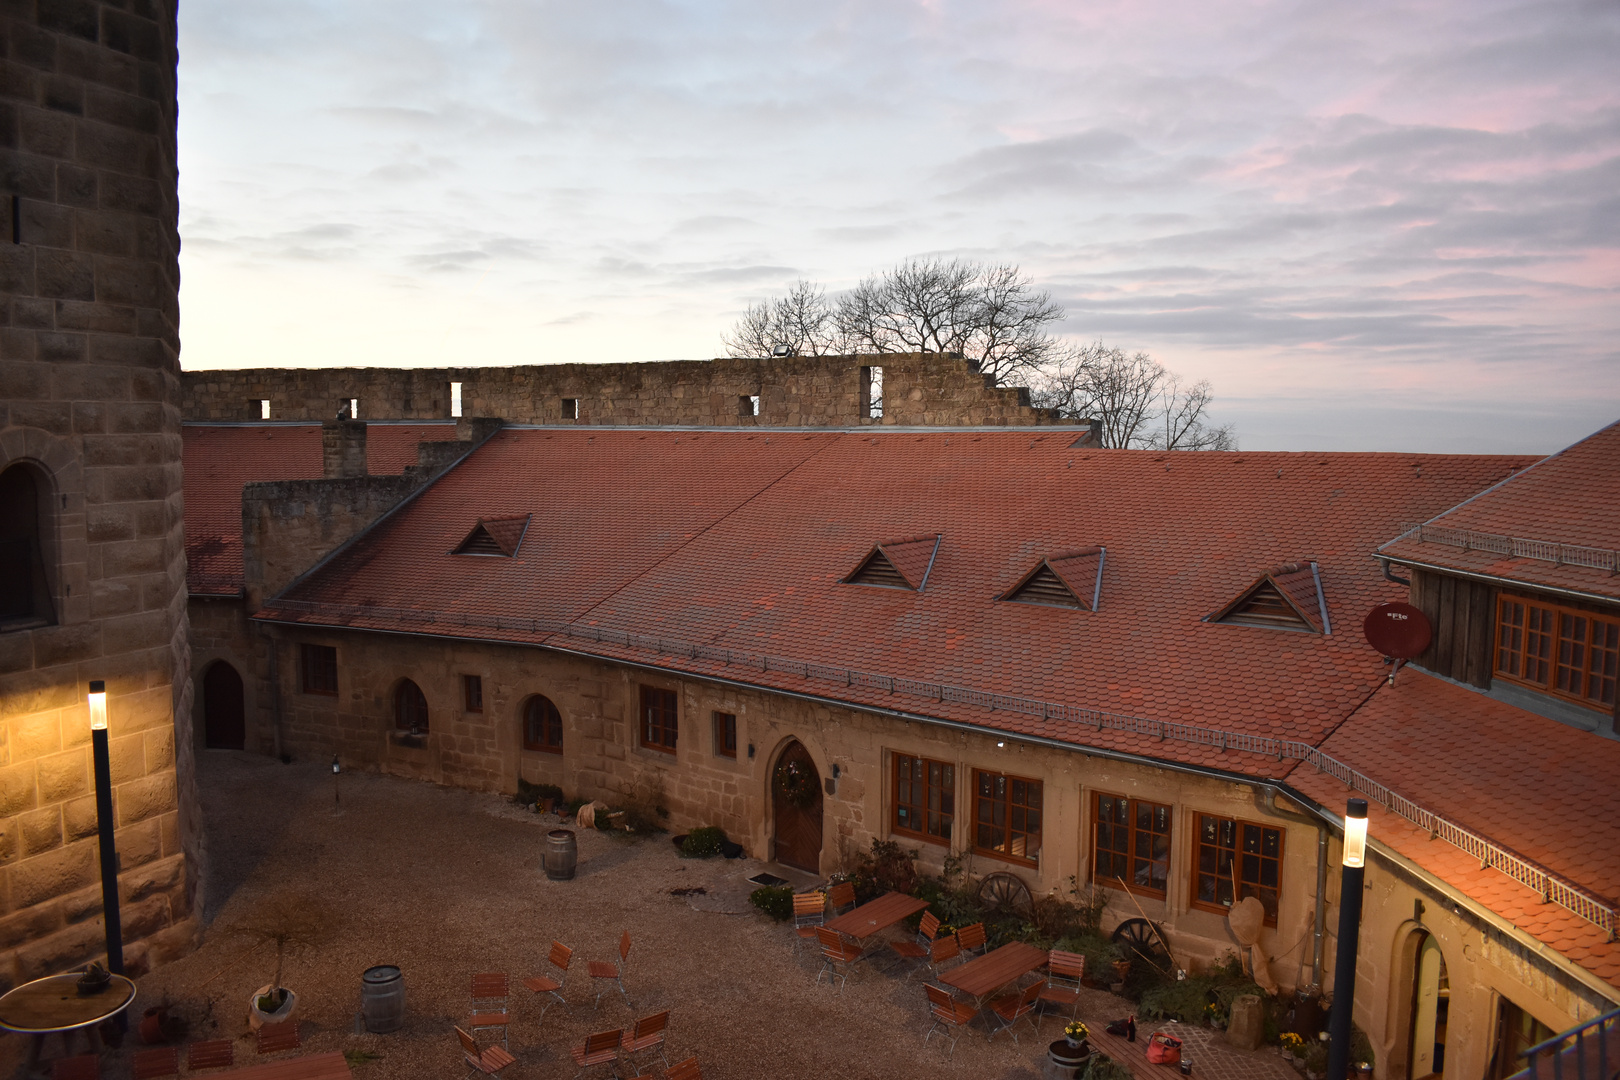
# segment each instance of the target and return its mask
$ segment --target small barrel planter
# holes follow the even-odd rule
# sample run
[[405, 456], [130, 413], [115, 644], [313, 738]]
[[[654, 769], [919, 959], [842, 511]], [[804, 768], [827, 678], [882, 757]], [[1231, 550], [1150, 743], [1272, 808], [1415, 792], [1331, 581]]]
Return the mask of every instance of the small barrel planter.
[[574, 831], [566, 829], [554, 829], [547, 832], [543, 861], [545, 871], [548, 878], [552, 880], [573, 880], [577, 865], [577, 843]]
[[366, 970], [362, 977], [362, 1010], [366, 1031], [373, 1033], [388, 1033], [396, 1031], [403, 1025], [405, 1009], [405, 986], [401, 969], [392, 965], [380, 965]]

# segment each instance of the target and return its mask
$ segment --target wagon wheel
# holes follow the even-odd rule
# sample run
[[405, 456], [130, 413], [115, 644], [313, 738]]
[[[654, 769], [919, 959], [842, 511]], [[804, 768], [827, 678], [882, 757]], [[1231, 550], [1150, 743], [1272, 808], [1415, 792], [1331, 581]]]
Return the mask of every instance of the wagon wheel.
[[1033, 914], [1032, 894], [1026, 884], [1016, 875], [1006, 872], [996, 872], [987, 876], [981, 881], [978, 891], [979, 903], [988, 909], [1013, 911], [1027, 916]]
[[1172, 970], [1172, 960], [1161, 938], [1158, 927], [1144, 918], [1132, 918], [1120, 923], [1112, 935], [1112, 941], [1121, 948], [1124, 959], [1146, 963], [1162, 973], [1170, 974]]

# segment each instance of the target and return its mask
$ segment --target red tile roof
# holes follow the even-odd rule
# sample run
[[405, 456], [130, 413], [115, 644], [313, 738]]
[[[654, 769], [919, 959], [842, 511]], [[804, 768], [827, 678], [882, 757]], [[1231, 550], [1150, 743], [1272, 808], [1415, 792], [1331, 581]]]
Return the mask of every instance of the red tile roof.
[[[242, 588], [241, 495], [244, 484], [252, 482], [319, 478], [324, 470], [321, 430], [319, 423], [237, 424], [187, 424], [182, 429], [188, 591], [194, 594], [233, 595]], [[398, 474], [416, 461], [416, 443], [455, 438], [454, 424], [369, 424], [367, 430], [368, 469], [375, 474]]]
[[[1620, 576], [1615, 575], [1615, 550], [1620, 547], [1620, 421], [1541, 461], [1425, 522], [1423, 538], [1403, 536], [1380, 547], [1379, 551], [1398, 560], [1583, 592], [1601, 598], [1620, 599]], [[1490, 544], [1467, 534], [1533, 541], [1551, 545], [1569, 545], [1590, 549], [1603, 566], [1578, 565], [1553, 550], [1544, 551], [1542, 558], [1528, 558], [1509, 550], [1489, 550]]]

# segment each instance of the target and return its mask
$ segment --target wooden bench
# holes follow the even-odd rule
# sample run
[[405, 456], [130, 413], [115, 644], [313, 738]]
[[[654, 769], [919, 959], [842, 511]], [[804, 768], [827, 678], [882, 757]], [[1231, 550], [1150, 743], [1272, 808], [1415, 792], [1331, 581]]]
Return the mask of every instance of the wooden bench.
[[257, 1065], [227, 1073], [213, 1074], [217, 1080], [352, 1080], [353, 1074], [342, 1053], [334, 1051], [320, 1054], [308, 1055]]
[[261, 1055], [299, 1049], [301, 1045], [296, 1020], [290, 1020], [279, 1023], [263, 1025], [257, 1033], [256, 1050]]
[[1167, 1080], [1171, 1077], [1179, 1077], [1179, 1067], [1153, 1064], [1146, 1060], [1146, 1050], [1147, 1040], [1153, 1030], [1139, 1025], [1137, 1041], [1133, 1043], [1122, 1036], [1109, 1035], [1101, 1023], [1089, 1025], [1091, 1031], [1088, 1040], [1093, 1050], [1099, 1051], [1128, 1070], [1140, 1080]]
[[132, 1073], [134, 1080], [157, 1080], [178, 1075], [179, 1067], [178, 1053], [176, 1048], [171, 1046], [136, 1051], [133, 1056]]
[[229, 1067], [234, 1064], [234, 1044], [230, 1039], [195, 1042], [190, 1044], [187, 1050], [187, 1072], [194, 1072], [199, 1069]]

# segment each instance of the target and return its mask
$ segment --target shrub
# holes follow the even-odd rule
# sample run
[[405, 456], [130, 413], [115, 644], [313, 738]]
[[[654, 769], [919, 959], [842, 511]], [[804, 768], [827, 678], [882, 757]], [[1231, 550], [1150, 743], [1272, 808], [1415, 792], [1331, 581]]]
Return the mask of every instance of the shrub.
[[684, 857], [697, 858], [707, 858], [719, 855], [726, 840], [726, 835], [722, 828], [711, 826], [692, 830], [687, 836], [682, 845], [681, 852]]
[[559, 807], [566, 801], [564, 793], [559, 786], [545, 783], [533, 784], [519, 778], [517, 795], [513, 798], [519, 805], [532, 806], [540, 799], [550, 799]]
[[791, 917], [793, 912], [793, 889], [787, 886], [775, 887], [766, 886], [758, 888], [751, 893], [749, 898], [751, 903], [765, 914], [778, 921], [784, 921]]
[[1102, 1054], [1093, 1054], [1083, 1074], [1084, 1080], [1134, 1080], [1133, 1074], [1124, 1066]]
[[907, 851], [898, 843], [873, 838], [871, 852], [860, 855], [852, 879], [857, 882], [857, 892], [861, 891], [861, 883], [868, 883], [871, 891], [877, 894], [895, 891], [911, 895], [919, 886], [919, 877], [915, 864], [920, 854], [919, 848]]

